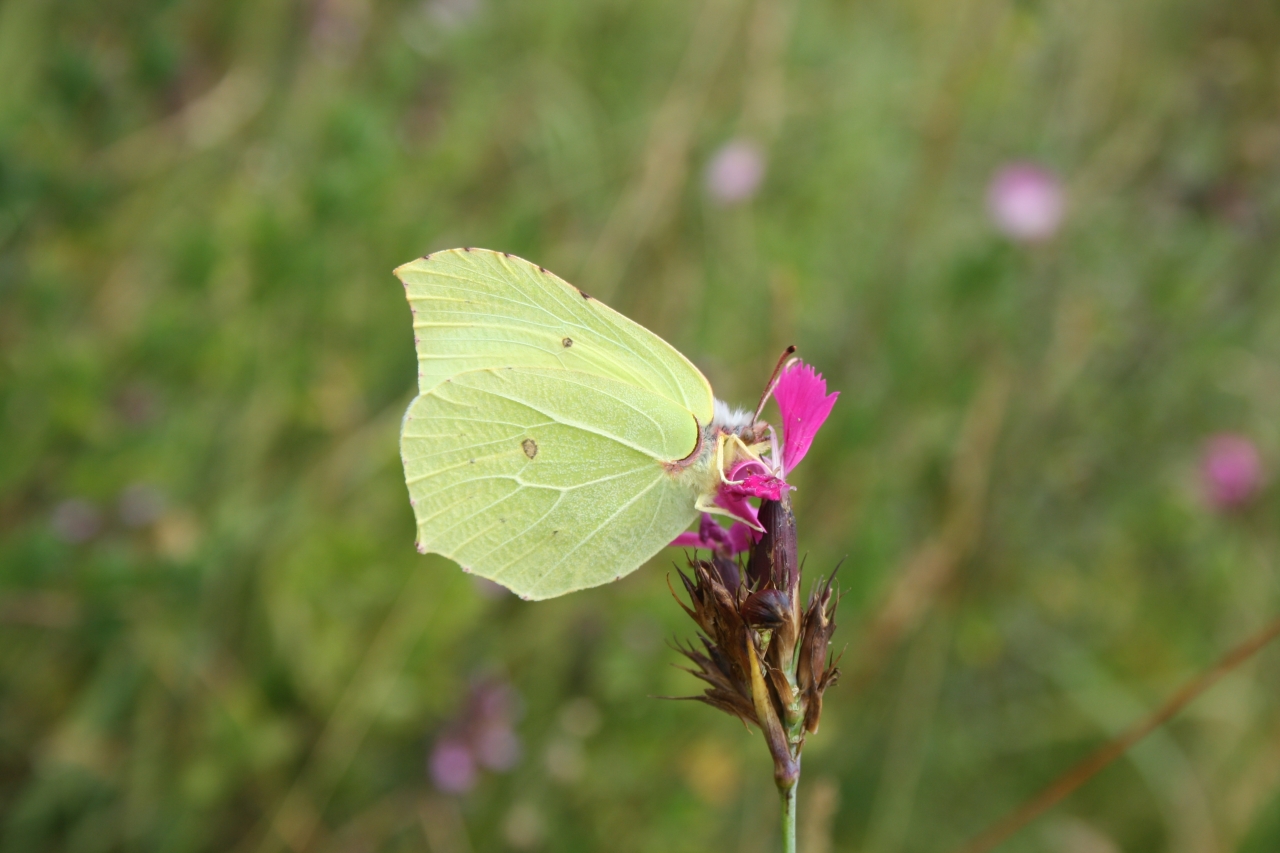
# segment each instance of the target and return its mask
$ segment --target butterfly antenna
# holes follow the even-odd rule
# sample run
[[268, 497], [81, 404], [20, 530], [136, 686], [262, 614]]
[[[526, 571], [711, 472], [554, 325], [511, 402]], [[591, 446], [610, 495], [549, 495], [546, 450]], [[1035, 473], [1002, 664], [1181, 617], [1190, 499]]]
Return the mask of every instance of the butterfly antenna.
[[757, 422], [782, 372], [789, 363], [797, 348], [793, 345], [789, 345], [782, 353], [763, 392], [752, 420], [752, 426]]

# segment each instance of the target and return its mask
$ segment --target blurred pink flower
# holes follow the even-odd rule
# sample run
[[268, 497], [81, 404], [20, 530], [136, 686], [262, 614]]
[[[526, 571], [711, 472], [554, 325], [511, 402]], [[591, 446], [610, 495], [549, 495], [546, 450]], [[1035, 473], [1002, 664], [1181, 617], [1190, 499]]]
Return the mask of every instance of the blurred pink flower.
[[481, 766], [496, 772], [504, 772], [513, 768], [521, 754], [521, 747], [518, 737], [510, 726], [504, 723], [482, 726], [473, 736], [473, 748], [475, 757]]
[[101, 513], [93, 503], [81, 498], [72, 498], [61, 502], [53, 510], [51, 524], [56, 535], [65, 541], [77, 544], [83, 543], [93, 538], [100, 532], [102, 525]]
[[750, 199], [757, 191], [765, 173], [765, 159], [762, 150], [753, 142], [743, 139], [737, 139], [724, 144], [712, 157], [706, 168], [705, 177], [706, 191], [713, 200], [723, 205], [733, 205]]
[[519, 716], [521, 700], [515, 688], [505, 681], [495, 678], [487, 677], [477, 680], [472, 687], [469, 700], [468, 719], [485, 721], [513, 721]]
[[1224, 433], [1211, 437], [1205, 444], [1201, 460], [1201, 479], [1206, 501], [1214, 509], [1223, 511], [1237, 508], [1249, 502], [1258, 492], [1263, 484], [1264, 474], [1261, 456], [1251, 440], [1241, 435]]
[[1031, 243], [1047, 240], [1056, 234], [1063, 219], [1065, 204], [1064, 191], [1058, 178], [1051, 172], [1037, 165], [1023, 162], [1008, 165], [997, 171], [988, 188], [987, 197], [988, 211], [996, 227], [1013, 240]]
[[429, 774], [434, 785], [443, 792], [455, 794], [465, 793], [475, 786], [477, 771], [472, 753], [466, 744], [454, 739], [442, 739], [436, 743], [431, 753], [428, 764]]
[[495, 772], [505, 772], [513, 768], [521, 756], [521, 744], [513, 726], [520, 713], [520, 698], [507, 682], [491, 678], [485, 678], [473, 682], [465, 703], [456, 717], [446, 725], [432, 747], [427, 763], [428, 775], [435, 786], [444, 793], [464, 794], [477, 784], [480, 767]]

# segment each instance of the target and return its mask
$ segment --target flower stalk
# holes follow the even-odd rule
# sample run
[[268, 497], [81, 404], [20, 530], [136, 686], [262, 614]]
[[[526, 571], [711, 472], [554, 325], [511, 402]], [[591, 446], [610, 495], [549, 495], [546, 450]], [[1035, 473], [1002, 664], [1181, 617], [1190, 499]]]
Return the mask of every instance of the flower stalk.
[[783, 843], [783, 853], [796, 853], [796, 815], [798, 778], [797, 781], [784, 789], [780, 789], [781, 803], [781, 824]]

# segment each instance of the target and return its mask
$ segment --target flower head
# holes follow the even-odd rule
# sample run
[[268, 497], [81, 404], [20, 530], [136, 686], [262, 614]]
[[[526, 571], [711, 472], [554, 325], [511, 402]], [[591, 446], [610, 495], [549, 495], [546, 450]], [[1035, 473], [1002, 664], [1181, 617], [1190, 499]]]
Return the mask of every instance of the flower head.
[[452, 794], [463, 794], [476, 786], [481, 768], [495, 772], [506, 772], [514, 766], [520, 757], [521, 745], [514, 727], [519, 714], [519, 698], [512, 687], [504, 681], [486, 678], [473, 683], [463, 709], [445, 728], [432, 746], [427, 759], [427, 773], [438, 790]]
[[727, 143], [714, 154], [706, 169], [705, 182], [707, 193], [713, 200], [722, 205], [733, 205], [750, 199], [756, 192], [764, 176], [765, 168], [764, 155], [758, 146], [750, 141], [739, 139]]
[[816, 434], [829, 415], [839, 393], [827, 393], [826, 382], [813, 368], [797, 359], [786, 366], [768, 391], [777, 402], [781, 416], [783, 439], [780, 447], [772, 427], [738, 415], [719, 426], [717, 462], [720, 483], [708, 502], [698, 504], [700, 508], [727, 515], [735, 520], [728, 530], [716, 523], [705, 512], [698, 531], [681, 534], [671, 544], [677, 547], [707, 548], [723, 559], [749, 549], [760, 538], [763, 528], [751, 500], [780, 501], [791, 488], [785, 478], [805, 456]]
[[1201, 463], [1201, 479], [1206, 501], [1212, 508], [1222, 511], [1236, 509], [1246, 504], [1255, 496], [1262, 486], [1264, 477], [1261, 457], [1254, 443], [1244, 436], [1233, 434], [1219, 434], [1206, 441]]
[[1057, 177], [1048, 170], [1032, 163], [1014, 163], [999, 170], [990, 183], [987, 194], [988, 211], [996, 227], [1013, 240], [1030, 243], [1041, 242], [1050, 238], [1057, 232], [1063, 217], [1065, 205], [1063, 189]]
[[87, 500], [79, 498], [73, 498], [63, 501], [56, 506], [52, 514], [51, 525], [57, 536], [67, 542], [77, 544], [85, 543], [98, 535], [102, 527], [102, 516], [97, 506]]
[[428, 762], [429, 774], [434, 785], [443, 792], [454, 794], [465, 793], [475, 786], [477, 775], [477, 768], [471, 751], [465, 743], [450, 738], [438, 741], [432, 748]]

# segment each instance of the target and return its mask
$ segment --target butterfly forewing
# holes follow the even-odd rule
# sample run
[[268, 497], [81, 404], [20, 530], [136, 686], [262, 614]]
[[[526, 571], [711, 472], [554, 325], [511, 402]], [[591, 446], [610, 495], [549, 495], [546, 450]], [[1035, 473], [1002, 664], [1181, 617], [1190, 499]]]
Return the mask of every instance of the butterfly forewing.
[[515, 256], [479, 249], [456, 249], [435, 253], [401, 266], [395, 272], [404, 283], [413, 314], [419, 369], [419, 391], [425, 393], [451, 377], [470, 370], [507, 367], [534, 367], [578, 370], [645, 389], [685, 408], [705, 426], [713, 414], [713, 396], [706, 379], [685, 357], [656, 335], [575, 288], [548, 271]]

